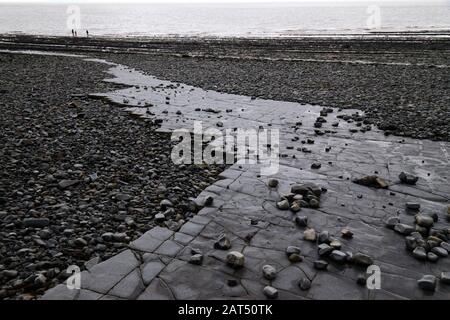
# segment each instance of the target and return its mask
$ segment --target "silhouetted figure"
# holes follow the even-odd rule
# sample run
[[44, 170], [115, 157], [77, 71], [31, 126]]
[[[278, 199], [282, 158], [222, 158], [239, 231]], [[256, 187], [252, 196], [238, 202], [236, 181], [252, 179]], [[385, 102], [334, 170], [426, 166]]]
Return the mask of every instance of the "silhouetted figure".
[[86, 30], [86, 36], [89, 37], [89, 32], [90, 31]]
[[74, 34], [76, 38], [77, 36], [77, 31], [75, 29]]
[[72, 33], [73, 38], [75, 36], [75, 32], [73, 28], [72, 31], [71, 30]]

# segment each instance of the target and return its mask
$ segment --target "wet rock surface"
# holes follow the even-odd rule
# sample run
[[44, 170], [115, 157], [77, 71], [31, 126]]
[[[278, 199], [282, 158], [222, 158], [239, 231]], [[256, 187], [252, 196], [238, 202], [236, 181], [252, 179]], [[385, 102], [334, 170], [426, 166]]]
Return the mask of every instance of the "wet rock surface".
[[[128, 110], [147, 119], [158, 117], [161, 131], [190, 126], [195, 119], [202, 119], [206, 125], [214, 126], [220, 118], [224, 129], [234, 125], [246, 127], [271, 125], [282, 130], [280, 145], [280, 170], [272, 177], [279, 181], [276, 189], [268, 186], [267, 177], [261, 177], [261, 165], [251, 165], [239, 162], [220, 174], [221, 179], [206, 188], [196, 199], [214, 198], [210, 205], [202, 209], [176, 232], [167, 228], [155, 227], [131, 243], [128, 250], [94, 266], [89, 274], [82, 273], [82, 289], [74, 292], [61, 285], [47, 291], [43, 299], [105, 299], [109, 298], [136, 299], [193, 299], [238, 297], [245, 298], [273, 298], [275, 290], [279, 299], [315, 299], [344, 298], [348, 299], [425, 298], [430, 294], [422, 290], [418, 281], [425, 274], [439, 276], [450, 268], [450, 259], [443, 257], [436, 261], [417, 261], [404, 246], [405, 236], [412, 237], [426, 248], [434, 247], [448, 239], [448, 222], [445, 218], [449, 200], [448, 171], [448, 144], [390, 137], [374, 129], [361, 131], [349, 115], [359, 112], [354, 110], [326, 112], [328, 119], [318, 132], [314, 125], [318, 116], [325, 117], [324, 107], [307, 106], [301, 112], [298, 105], [201, 91], [181, 84], [162, 82], [120, 66], [110, 71], [122, 79], [115, 82], [136, 85], [133, 89], [118, 90], [107, 95], [112, 102], [127, 101]], [[319, 207], [300, 206], [300, 211], [280, 210], [277, 205], [281, 198], [291, 193], [293, 185], [310, 183], [319, 186], [322, 192]], [[361, 274], [373, 263], [381, 269], [382, 289], [377, 291], [360, 285]], [[390, 182], [388, 188], [374, 188], [353, 183], [354, 178], [375, 174]], [[433, 227], [415, 225], [417, 211], [411, 214], [405, 204], [412, 201], [420, 203], [420, 212], [433, 218]], [[449, 299], [450, 288], [439, 281], [432, 294], [433, 299]], [[398, 176], [403, 171], [421, 177], [414, 186], [400, 182]], [[261, 270], [267, 264], [277, 269], [277, 277], [268, 283]], [[225, 233], [231, 243], [228, 249], [216, 248], [214, 244]], [[335, 254], [331, 257], [319, 255], [320, 244], [327, 244]], [[193, 247], [204, 255], [201, 265], [192, 264]], [[309, 229], [315, 229], [316, 239], [305, 240], [302, 235]], [[217, 112], [197, 111], [199, 105], [213, 105]], [[315, 141], [309, 145], [310, 152], [303, 152], [300, 147], [308, 138]], [[297, 214], [306, 218], [307, 228], [295, 222]], [[341, 237], [343, 229], [351, 230], [352, 237]], [[143, 85], [153, 88], [146, 93], [140, 93]], [[307, 285], [299, 286], [302, 277], [311, 282]], [[241, 261], [243, 256], [246, 262], [229, 265], [230, 260]], [[146, 103], [153, 104], [151, 111], [140, 106]], [[317, 169], [311, 169], [311, 164], [317, 162], [323, 164]], [[165, 104], [167, 94], [171, 94], [170, 105]], [[141, 279], [138, 274], [145, 269], [147, 275]], [[340, 123], [336, 130], [332, 124], [336, 121]], [[290, 148], [294, 143], [301, 149]], [[384, 226], [389, 219], [390, 229]], [[303, 194], [294, 192], [291, 197]], [[229, 109], [234, 112], [219, 112]]]
[[[223, 53], [205, 53], [197, 47], [190, 49], [189, 57], [161, 56], [141, 56], [137, 58], [133, 55], [106, 55], [107, 59], [145, 71], [162, 79], [177, 81], [210, 90], [276, 100], [315, 104], [339, 108], [361, 109], [366, 112], [364, 118], [365, 123], [373, 123], [388, 134], [392, 133], [401, 136], [450, 141], [450, 126], [447, 120], [450, 116], [450, 103], [447, 85], [449, 62], [442, 52], [437, 51], [433, 54], [425, 54], [414, 50], [403, 51], [392, 48], [371, 55], [366, 52], [363, 56], [354, 52], [340, 53], [336, 48], [331, 52], [310, 52], [302, 50], [289, 58], [304, 58], [303, 62], [290, 59], [276, 60], [283, 50], [270, 51], [271, 59], [259, 59], [265, 54], [263, 45], [254, 58], [249, 59], [247, 49], [230, 46], [232, 59], [222, 58]], [[393, 64], [364, 64], [357, 61], [379, 61], [388, 60]], [[404, 65], [404, 61], [416, 61], [421, 60], [424, 65]], [[447, 68], [437, 68], [432, 65], [445, 65]]]
[[[32, 299], [40, 295], [48, 288], [63, 282], [70, 275], [65, 272], [69, 265], [81, 266], [95, 256], [105, 260], [125, 249], [129, 243], [156, 225], [166, 226], [175, 230], [196, 213], [190, 210], [190, 199], [216, 180], [216, 175], [224, 169], [218, 167], [174, 166], [170, 164], [170, 135], [154, 131], [159, 126], [132, 117], [122, 109], [107, 103], [86, 98], [89, 92], [113, 90], [116, 86], [103, 82], [108, 66], [67, 57], [0, 54], [0, 87], [2, 91], [0, 98], [0, 173], [0, 289], [2, 299]], [[165, 219], [158, 222], [153, 217], [165, 210], [169, 201], [173, 204], [173, 211], [165, 215]]]

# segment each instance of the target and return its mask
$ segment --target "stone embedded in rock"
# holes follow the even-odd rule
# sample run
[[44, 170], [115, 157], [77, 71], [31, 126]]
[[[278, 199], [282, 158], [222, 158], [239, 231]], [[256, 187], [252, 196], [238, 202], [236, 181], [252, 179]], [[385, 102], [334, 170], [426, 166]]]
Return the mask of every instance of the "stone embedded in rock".
[[23, 220], [23, 223], [25, 227], [40, 228], [41, 228], [45, 227], [49, 225], [49, 219], [47, 218], [27, 218]]
[[262, 268], [264, 278], [271, 280], [275, 279], [277, 271], [276, 270], [273, 266], [269, 265], [264, 265]]
[[409, 235], [415, 230], [414, 227], [405, 224], [399, 223], [395, 225], [394, 230], [399, 233], [403, 235]]
[[440, 277], [440, 281], [445, 284], [450, 284], [450, 272], [442, 272]]
[[316, 241], [316, 231], [313, 229], [311, 228], [304, 231], [303, 236], [304, 240], [311, 241]]
[[358, 252], [353, 255], [352, 260], [354, 263], [363, 266], [369, 266], [373, 264], [373, 259], [369, 256], [365, 254]]
[[414, 257], [419, 260], [426, 260], [427, 258], [427, 254], [425, 248], [419, 246], [414, 249], [412, 254], [413, 256]]
[[308, 278], [304, 277], [302, 277], [299, 281], [298, 285], [301, 290], [305, 291], [310, 289], [311, 287], [311, 282]]
[[401, 172], [399, 176], [400, 181], [403, 183], [411, 185], [415, 185], [419, 178], [418, 177], [408, 173], [402, 172]]
[[331, 246], [325, 243], [323, 243], [318, 246], [318, 252], [319, 256], [323, 256], [328, 254], [334, 250]]
[[228, 265], [234, 268], [239, 268], [244, 266], [245, 258], [243, 254], [237, 251], [232, 251], [228, 253], [226, 257], [226, 261]]
[[412, 210], [419, 210], [420, 208], [420, 204], [415, 202], [407, 202], [406, 204], [406, 208]]
[[218, 239], [214, 244], [214, 248], [222, 250], [229, 250], [227, 249], [231, 248], [231, 242], [227, 236], [223, 234], [221, 235], [220, 235]]
[[424, 275], [422, 278], [417, 281], [419, 288], [423, 289], [421, 290], [431, 291], [435, 291], [436, 287], [436, 277], [432, 275]]
[[415, 220], [418, 225], [426, 228], [430, 228], [434, 223], [434, 221], [432, 217], [428, 215], [420, 214], [419, 214], [415, 216]]
[[339, 250], [333, 250], [330, 255], [330, 258], [334, 261], [340, 263], [344, 263], [346, 260], [346, 254], [343, 252]]
[[367, 176], [357, 179], [353, 180], [354, 183], [365, 186], [370, 187], [381, 188], [383, 189], [388, 187], [389, 185], [385, 180], [375, 175], [371, 176]]
[[314, 264], [314, 268], [318, 269], [319, 270], [325, 270], [327, 268], [328, 264], [326, 261], [322, 260], [317, 260], [312, 264]]
[[64, 189], [65, 189], [78, 184], [81, 181], [77, 180], [61, 180], [58, 184], [59, 188]]
[[276, 188], [278, 186], [279, 182], [277, 179], [271, 178], [268, 181], [268, 186], [271, 188]]
[[392, 217], [390, 217], [386, 220], [385, 225], [386, 227], [390, 229], [394, 229], [395, 226], [400, 223], [400, 219], [398, 217], [394, 216]]
[[263, 291], [267, 298], [268, 297], [270, 299], [274, 299], [278, 298], [278, 290], [276, 288], [269, 286], [265, 286], [267, 287], [264, 287]]
[[201, 254], [196, 254], [192, 255], [189, 259], [189, 263], [192, 264], [197, 265], [201, 265], [203, 261], [203, 255]]
[[302, 227], [306, 227], [308, 222], [308, 218], [305, 216], [298, 216], [295, 218], [295, 222], [298, 226]]
[[287, 200], [284, 200], [277, 202], [277, 208], [281, 210], [285, 210], [289, 209], [289, 201]]
[[441, 247], [433, 247], [431, 250], [432, 252], [441, 257], [447, 257], [448, 255], [448, 251]]

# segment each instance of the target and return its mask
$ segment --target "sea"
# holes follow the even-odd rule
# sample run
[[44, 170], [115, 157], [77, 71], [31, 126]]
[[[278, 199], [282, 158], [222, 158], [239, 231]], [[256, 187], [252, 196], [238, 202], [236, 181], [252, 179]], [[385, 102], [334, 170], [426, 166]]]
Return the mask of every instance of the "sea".
[[318, 4], [304, 3], [275, 3], [177, 4], [173, 3], [167, 4], [138, 3], [118, 4], [85, 4], [56, 3], [50, 4], [26, 4], [0, 3], [0, 34], [24, 34], [58, 36], [72, 35], [72, 28], [80, 36], [86, 36], [86, 29], [91, 36], [118, 37], [237, 37], [259, 38], [350, 35], [386, 35], [398, 33], [450, 37], [450, 0], [437, 4], [419, 4], [409, 5], [404, 2], [399, 4], [384, 3], [322, 3]]

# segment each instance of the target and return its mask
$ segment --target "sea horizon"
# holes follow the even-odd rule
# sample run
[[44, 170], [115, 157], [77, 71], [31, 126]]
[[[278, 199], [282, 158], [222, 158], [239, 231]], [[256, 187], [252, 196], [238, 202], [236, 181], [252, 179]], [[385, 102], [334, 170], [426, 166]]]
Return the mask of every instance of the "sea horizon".
[[69, 36], [73, 28], [69, 28], [67, 23], [71, 16], [80, 13], [76, 28], [81, 35], [88, 29], [92, 36], [111, 37], [210, 37], [227, 38], [231, 37], [260, 38], [345, 35], [364, 35], [390, 33], [420, 33], [425, 32], [446, 34], [450, 29], [450, 6], [444, 3], [425, 6], [421, 3], [410, 5], [403, 3], [382, 3], [375, 5], [368, 3], [337, 3], [332, 6], [328, 3], [261, 3], [184, 3], [180, 4], [172, 3], [163, 4], [159, 3], [114, 3], [106, 6], [100, 3], [80, 3], [76, 4], [47, 2], [49, 3], [0, 3], [0, 34], [24, 34], [54, 36]]

